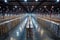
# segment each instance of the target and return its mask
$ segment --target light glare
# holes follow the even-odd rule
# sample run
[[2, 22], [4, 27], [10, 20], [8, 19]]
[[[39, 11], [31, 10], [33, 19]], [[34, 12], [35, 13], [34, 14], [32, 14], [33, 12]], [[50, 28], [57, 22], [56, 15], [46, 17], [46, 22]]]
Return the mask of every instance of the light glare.
[[27, 2], [27, 0], [23, 0], [26, 2]]
[[4, 0], [4, 2], [7, 2], [7, 0]]
[[17, 6], [14, 7], [17, 8]]
[[56, 1], [59, 2], [59, 0]]
[[19, 36], [19, 32], [15, 32], [17, 33], [17, 36]]
[[39, 0], [34, 0], [37, 2]]

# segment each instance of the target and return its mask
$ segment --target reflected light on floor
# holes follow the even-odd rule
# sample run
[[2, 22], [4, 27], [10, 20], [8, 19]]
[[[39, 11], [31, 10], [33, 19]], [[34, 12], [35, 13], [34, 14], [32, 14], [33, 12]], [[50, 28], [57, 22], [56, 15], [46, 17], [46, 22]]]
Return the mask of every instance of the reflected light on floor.
[[[27, 21], [27, 18], [26, 18], [21, 25], [21, 27], [19, 27], [20, 32], [22, 32], [24, 28]], [[23, 25], [22, 26], [22, 24], [23, 24]]]
[[29, 28], [29, 20], [28, 23], [27, 22], [26, 28]]
[[38, 28], [38, 24], [36, 22], [34, 18], [32, 18], [33, 24], [34, 24], [36, 29]]
[[44, 30], [41, 30], [40, 34], [41, 32], [41, 36], [43, 36], [44, 32]]
[[38, 32], [40, 32], [40, 28], [38, 28]]
[[19, 32], [16, 32], [17, 36], [19, 36]]
[[33, 26], [32, 19], [30, 17], [30, 21], [29, 24], [30, 22], [30, 27], [33, 28]]
[[15, 38], [11, 37], [10, 40], [17, 40]]
[[22, 27], [19, 28], [20, 32], [22, 32]]

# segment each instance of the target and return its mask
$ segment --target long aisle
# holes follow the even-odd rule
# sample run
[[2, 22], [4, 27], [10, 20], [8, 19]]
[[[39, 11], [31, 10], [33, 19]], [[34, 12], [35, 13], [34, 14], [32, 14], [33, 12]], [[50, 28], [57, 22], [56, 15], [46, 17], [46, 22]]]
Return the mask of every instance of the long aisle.
[[9, 32], [9, 37], [6, 39], [4, 40], [54, 40], [52, 39], [47, 35], [47, 31], [42, 28], [38, 23], [35, 17], [31, 15], [29, 17], [29, 14], [27, 18], [26, 16], [22, 21], [16, 28]]
[[35, 17], [32, 17], [32, 19], [34, 26], [34, 35], [35, 39], [33, 40], [53, 40], [53, 39], [49, 37], [47, 33], [48, 33], [47, 30], [46, 30], [39, 25]]
[[29, 18], [24, 18], [24, 19], [16, 28], [9, 32], [9, 37], [6, 39], [4, 40], [20, 40], [22, 38], [20, 37], [24, 37], [22, 39], [24, 40], [25, 39], [24, 36], [26, 34], [22, 34], [25, 32], [25, 26], [27, 22], [27, 19]]

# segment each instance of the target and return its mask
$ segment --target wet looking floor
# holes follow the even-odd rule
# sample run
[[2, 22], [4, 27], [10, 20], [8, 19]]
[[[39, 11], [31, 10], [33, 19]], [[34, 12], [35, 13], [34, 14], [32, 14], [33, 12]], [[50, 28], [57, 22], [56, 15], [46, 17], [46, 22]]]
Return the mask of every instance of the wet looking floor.
[[15, 28], [11, 31], [9, 32], [9, 36], [4, 40], [53, 40], [53, 39], [49, 37], [47, 33], [49, 32], [47, 31], [39, 25], [37, 21], [34, 17], [30, 16], [27, 17], [25, 17], [23, 21]]

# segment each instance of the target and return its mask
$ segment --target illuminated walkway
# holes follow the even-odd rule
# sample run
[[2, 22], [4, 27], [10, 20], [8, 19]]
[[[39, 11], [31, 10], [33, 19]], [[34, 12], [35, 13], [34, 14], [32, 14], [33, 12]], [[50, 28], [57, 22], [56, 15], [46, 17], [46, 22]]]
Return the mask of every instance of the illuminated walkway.
[[[31, 15], [27, 17], [16, 27], [16, 28], [9, 32], [9, 36], [4, 40], [53, 40], [47, 35], [47, 31], [40, 27], [40, 25], [38, 24], [36, 19]], [[31, 31], [27, 31], [27, 29], [29, 30]]]

